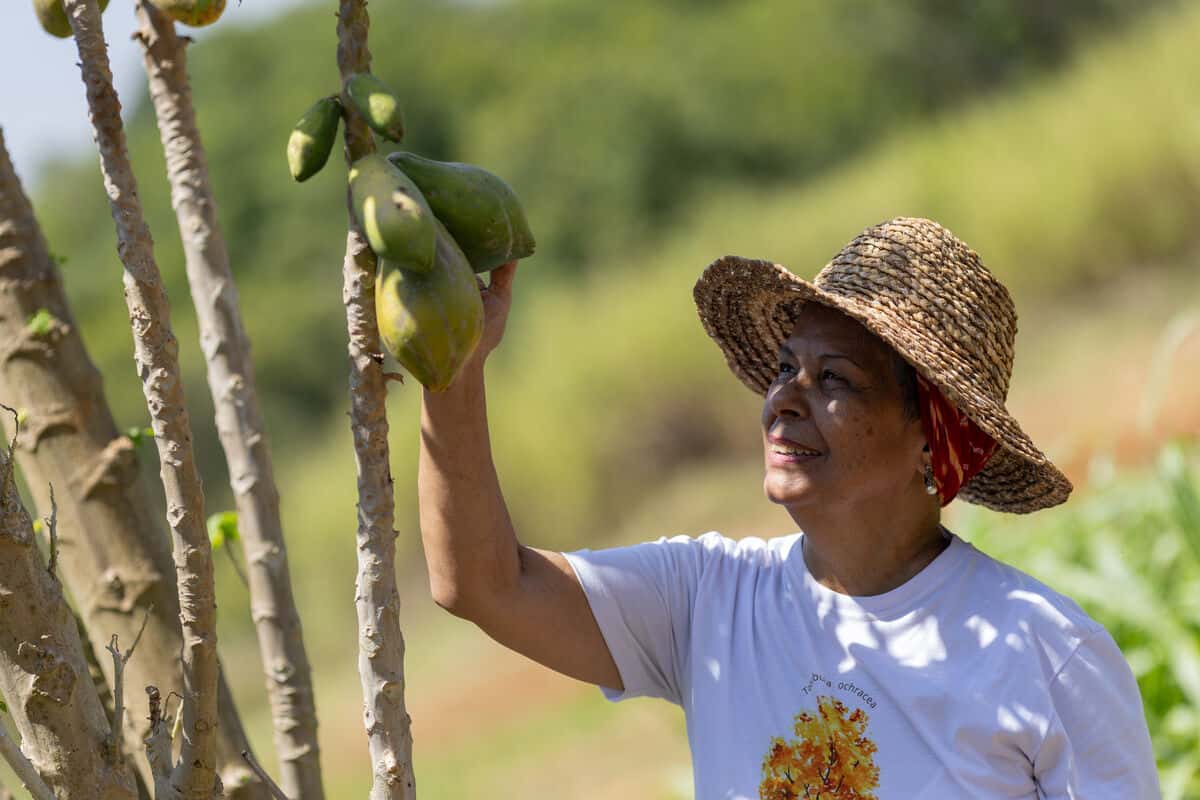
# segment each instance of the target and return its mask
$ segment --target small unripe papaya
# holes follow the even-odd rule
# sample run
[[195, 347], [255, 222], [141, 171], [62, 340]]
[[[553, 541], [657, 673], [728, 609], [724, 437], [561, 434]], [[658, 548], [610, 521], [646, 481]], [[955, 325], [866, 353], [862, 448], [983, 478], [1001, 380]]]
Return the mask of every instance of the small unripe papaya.
[[434, 267], [436, 230], [434, 215], [417, 186], [382, 155], [375, 153], [361, 158], [351, 166], [349, 177], [353, 210], [375, 255], [413, 271], [426, 272]]
[[484, 324], [484, 311], [476, 278], [465, 256], [445, 228], [434, 220], [437, 231], [436, 266], [428, 273], [416, 273], [386, 261], [380, 261], [376, 282], [376, 308], [379, 331], [386, 347], [399, 363], [430, 391], [442, 391], [449, 387], [480, 341]]
[[[72, 36], [72, 29], [68, 20], [62, 0], [34, 0], [34, 9], [41, 25], [46, 32], [59, 38], [66, 38]], [[109, 0], [100, 0], [99, 8], [102, 13], [107, 6]]]
[[357, 73], [347, 80], [346, 87], [347, 94], [357, 110], [372, 129], [385, 138], [394, 142], [401, 142], [405, 131], [403, 117], [398, 100], [393, 92], [381, 81], [370, 73]]
[[533, 254], [536, 244], [520, 202], [512, 188], [498, 176], [474, 165], [431, 160], [408, 152], [396, 152], [388, 156], [420, 189], [430, 207], [465, 253], [475, 272], [487, 272], [511, 260], [528, 257]]
[[308, 109], [294, 127], [287, 144], [287, 157], [290, 171], [294, 180], [302, 182], [321, 170], [327, 161], [332, 149], [341, 115], [341, 106], [337, 97], [332, 96], [320, 99]]
[[192, 27], [202, 27], [217, 21], [225, 9], [226, 0], [149, 0], [153, 5], [172, 19]]

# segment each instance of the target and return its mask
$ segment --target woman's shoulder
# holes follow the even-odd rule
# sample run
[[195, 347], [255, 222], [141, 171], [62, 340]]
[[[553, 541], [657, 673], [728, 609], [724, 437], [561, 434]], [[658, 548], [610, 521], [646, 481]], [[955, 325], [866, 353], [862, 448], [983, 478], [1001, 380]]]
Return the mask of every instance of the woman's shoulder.
[[968, 624], [995, 638], [1001, 638], [1013, 650], [1028, 648], [1056, 669], [1067, 660], [1079, 645], [1104, 629], [1076, 601], [1026, 572], [981, 551], [965, 541], [968, 555], [960, 589], [972, 598], [966, 609]]
[[768, 537], [748, 536], [733, 538], [716, 531], [710, 531], [690, 540], [698, 547], [722, 561], [758, 567], [781, 564], [786, 560], [793, 546], [797, 544], [801, 537], [800, 533]]
[[801, 537], [800, 533], [767, 537], [749, 536], [732, 537], [716, 530], [711, 530], [701, 534], [681, 534], [663, 537], [645, 543], [661, 547], [703, 550], [713, 554], [748, 559], [763, 557], [770, 558], [787, 555], [791, 548]]
[[634, 547], [657, 550], [670, 560], [689, 565], [697, 572], [697, 577], [729, 576], [733, 574], [745, 575], [782, 566], [787, 560], [792, 548], [800, 539], [799, 533], [782, 536], [766, 537], [747, 536], [734, 538], [714, 530], [697, 535], [683, 534], [661, 538]]

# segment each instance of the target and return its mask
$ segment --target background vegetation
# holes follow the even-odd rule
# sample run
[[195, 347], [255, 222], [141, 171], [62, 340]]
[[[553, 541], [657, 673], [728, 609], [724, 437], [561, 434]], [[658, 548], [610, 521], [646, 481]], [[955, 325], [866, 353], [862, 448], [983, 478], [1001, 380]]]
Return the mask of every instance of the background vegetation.
[[[477, 4], [413, 0], [372, 7], [374, 69], [406, 99], [412, 149], [433, 157], [480, 162], [510, 180], [527, 204], [540, 252], [521, 266], [507, 339], [488, 371], [495, 457], [518, 528], [526, 542], [569, 549], [719, 529], [731, 535], [788, 533], [790, 519], [761, 500], [757, 400], [732, 378], [696, 320], [690, 287], [705, 264], [726, 252], [776, 259], [808, 277], [862, 227], [897, 214], [933, 216], [962, 236], [1014, 292], [1023, 319], [1010, 408], [1082, 488], [1068, 506], [1019, 520], [952, 505], [950, 527], [1077, 598], [1117, 635], [1138, 675], [1170, 797], [1199, 797], [1200, 512], [1188, 449], [1159, 450], [1160, 443], [1200, 428], [1200, 335], [1189, 321], [1200, 305], [1200, 5], [1127, 0], [865, 3], [772, 0], [593, 4], [532, 0]], [[289, 181], [282, 152], [289, 128], [313, 99], [336, 89], [333, 18], [325, 6], [303, 8], [260, 29], [221, 31], [190, 51], [195, 99], [252, 342], [283, 495], [285, 527], [315, 672], [331, 796], [362, 795], [367, 775], [353, 662], [353, 461], [348, 435], [340, 267], [345, 221], [340, 164], [298, 188]], [[544, 674], [433, 608], [426, 596], [415, 512], [416, 385], [393, 388], [391, 415], [418, 779], [423, 798], [489, 796], [662, 798], [691, 796], [686, 744], [676, 712], [653, 702], [607, 707], [593, 690]], [[52, 166], [34, 189], [34, 201], [121, 425], [144, 425], [143, 400], [133, 372], [112, 227], [92, 156]], [[210, 511], [232, 506], [207, 394], [152, 110], [142, 98], [126, 97], [131, 151], [173, 306]], [[263, 749], [270, 743], [244, 587], [220, 564], [221, 647]], [[152, 446], [143, 447], [144, 468], [157, 472]], [[1117, 606], [1103, 587], [1124, 587]]]

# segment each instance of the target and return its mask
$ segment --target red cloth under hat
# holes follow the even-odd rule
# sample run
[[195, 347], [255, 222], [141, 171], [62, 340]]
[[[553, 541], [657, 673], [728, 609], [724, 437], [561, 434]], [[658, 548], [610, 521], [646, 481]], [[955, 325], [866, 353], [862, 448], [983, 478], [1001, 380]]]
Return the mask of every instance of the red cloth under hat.
[[996, 442], [969, 418], [958, 411], [945, 397], [939, 389], [918, 374], [917, 379], [922, 425], [930, 448], [933, 473], [941, 505], [946, 506], [955, 497], [962, 486], [981, 470], [996, 449]]

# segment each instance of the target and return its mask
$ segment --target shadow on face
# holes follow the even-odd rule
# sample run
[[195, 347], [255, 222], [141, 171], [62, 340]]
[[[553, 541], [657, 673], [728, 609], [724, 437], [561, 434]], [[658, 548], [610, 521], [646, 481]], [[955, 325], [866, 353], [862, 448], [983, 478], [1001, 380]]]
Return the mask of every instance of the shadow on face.
[[836, 309], [812, 301], [800, 307], [791, 333], [783, 346], [797, 354], [805, 350], [806, 344], [847, 356], [859, 368], [869, 373], [872, 383], [883, 386], [889, 378], [896, 383], [902, 408], [909, 419], [919, 419], [919, 399], [917, 390], [915, 369], [888, 344], [856, 320]]
[[916, 401], [915, 372], [891, 347], [853, 319], [829, 307], [810, 302], [800, 309], [792, 331], [780, 349], [778, 372], [766, 395], [762, 418], [767, 471], [764, 488], [772, 501], [786, 504], [817, 501], [851, 503], [908, 493], [921, 469], [921, 453], [925, 444]]

